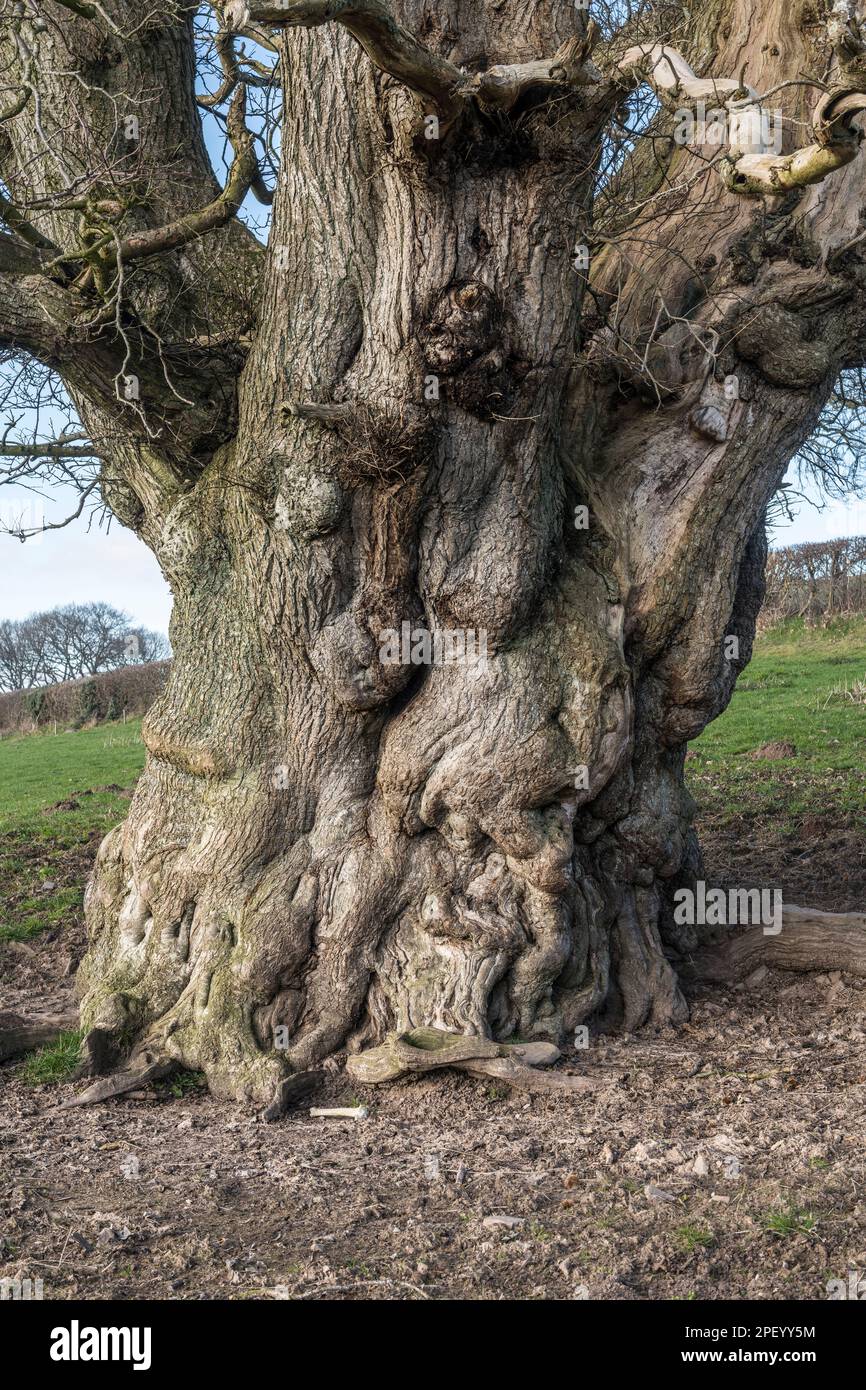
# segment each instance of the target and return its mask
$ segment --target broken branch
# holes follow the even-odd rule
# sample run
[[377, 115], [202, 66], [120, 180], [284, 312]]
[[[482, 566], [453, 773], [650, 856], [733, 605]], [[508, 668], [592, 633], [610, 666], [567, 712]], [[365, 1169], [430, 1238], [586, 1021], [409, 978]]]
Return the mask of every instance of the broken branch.
[[852, 160], [858, 152], [862, 135], [850, 122], [866, 108], [866, 93], [859, 90], [860, 79], [853, 77], [821, 95], [813, 115], [814, 143], [788, 155], [770, 153], [763, 142], [761, 97], [741, 79], [699, 78], [679, 51], [663, 44], [631, 47], [618, 63], [618, 70], [634, 84], [646, 79], [661, 96], [695, 102], [706, 99], [720, 100], [728, 114], [729, 152], [718, 164], [721, 176], [728, 190], [746, 196], [781, 196], [790, 191], [817, 183]]

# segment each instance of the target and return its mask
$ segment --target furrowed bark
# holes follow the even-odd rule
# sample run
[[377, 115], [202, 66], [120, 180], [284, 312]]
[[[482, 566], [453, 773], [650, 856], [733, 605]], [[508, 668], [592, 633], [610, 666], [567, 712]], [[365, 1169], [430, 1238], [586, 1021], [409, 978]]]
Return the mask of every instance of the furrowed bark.
[[[659, 194], [638, 189], [626, 234], [610, 238], [586, 275], [575, 249], [593, 236], [588, 209], [601, 129], [625, 86], [592, 77], [585, 24], [567, 0], [542, 7], [460, 0], [453, 22], [408, 0], [393, 9], [400, 35], [419, 35], [436, 71], [460, 72], [460, 118], [424, 125], [418, 81], [359, 54], [344, 7], [303, 6], [310, 29], [277, 20], [287, 106], [271, 239], [249, 351], [226, 364], [226, 394], [239, 383], [207, 446], [206, 430], [181, 423], [176, 453], [148, 441], [161, 463], [127, 467], [137, 520], [175, 591], [172, 679], [143, 727], [149, 756], [126, 822], [106, 837], [86, 899], [91, 948], [81, 970], [82, 1017], [108, 1067], [131, 1058], [203, 1068], [214, 1091], [282, 1110], [288, 1079], [312, 1072], [327, 1056], [426, 1027], [482, 1039], [561, 1040], [579, 1026], [666, 1026], [688, 1015], [678, 978], [699, 945], [697, 930], [674, 923], [672, 893], [701, 875], [683, 767], [686, 745], [725, 705], [749, 653], [762, 586], [764, 509], [843, 365], [863, 350], [863, 264], [854, 245], [863, 201], [859, 160], [785, 201], [736, 198], [697, 152], [671, 145]], [[830, 53], [776, 1], [758, 16], [738, 0], [715, 0], [694, 16], [693, 54], [715, 53], [699, 82], [732, 81], [747, 41], [752, 89], [762, 93]], [[201, 286], [169, 253], [165, 263], [185, 288], [172, 342], [190, 344], [204, 314]], [[463, 635], [450, 660], [403, 660], [403, 629]], [[780, 94], [788, 117], [809, 118], [809, 96], [798, 86]], [[269, 7], [230, 7], [236, 28], [271, 22]], [[173, 221], [153, 207], [144, 235]]]

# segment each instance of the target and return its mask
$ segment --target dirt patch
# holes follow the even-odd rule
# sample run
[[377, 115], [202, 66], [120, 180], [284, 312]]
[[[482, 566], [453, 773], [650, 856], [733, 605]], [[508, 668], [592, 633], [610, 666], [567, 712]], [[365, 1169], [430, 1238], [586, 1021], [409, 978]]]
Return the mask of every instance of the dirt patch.
[[567, 1103], [520, 1095], [456, 1074], [376, 1088], [354, 1086], [335, 1069], [310, 1104], [366, 1104], [365, 1122], [312, 1120], [305, 1108], [272, 1125], [202, 1094], [173, 1097], [169, 1085], [94, 1109], [59, 1112], [56, 1103], [70, 1088], [28, 1088], [10, 1063], [0, 1069], [3, 1233], [0, 1275], [43, 1277], [47, 1298], [481, 1298], [554, 1299], [825, 1298], [827, 1281], [866, 1266], [864, 1103], [866, 1099], [866, 992], [860, 979], [769, 975], [758, 989], [700, 993], [690, 1022], [680, 1033], [593, 1040], [579, 1063], [599, 1075], [623, 1070], [596, 1095]]
[[866, 898], [866, 837], [863, 826], [851, 818], [840, 817], [830, 812], [825, 816], [810, 814], [796, 822], [789, 833], [781, 837], [763, 819], [749, 815], [699, 816], [698, 825], [707, 882], [719, 887], [779, 887], [786, 902], [835, 912], [862, 911]]
[[789, 741], [778, 740], [766, 743], [751, 751], [748, 756], [753, 759], [778, 760], [796, 757], [797, 751], [795, 745]]
[[[799, 977], [770, 971], [750, 987], [696, 992], [690, 1023], [677, 1033], [598, 1038], [565, 1061], [608, 1079], [598, 1093], [571, 1101], [521, 1095], [456, 1073], [377, 1088], [358, 1086], [336, 1065], [304, 1107], [274, 1124], [171, 1082], [93, 1109], [58, 1110], [73, 1087], [28, 1087], [16, 1063], [0, 1066], [0, 1277], [42, 1277], [47, 1298], [306, 1299], [823, 1299], [828, 1280], [866, 1269], [866, 981], [840, 975]], [[769, 843], [759, 823], [703, 827], [708, 879], [715, 883], [771, 882], [778, 871], [790, 899], [830, 908], [864, 902], [863, 844], [827, 816], [803, 825], [798, 856]], [[2, 949], [2, 1007], [61, 1011], [72, 999], [73, 971], [85, 946], [80, 913], [67, 927]], [[93, 842], [50, 860], [53, 881], [82, 883], [98, 846]], [[308, 1106], [360, 1103], [370, 1110], [364, 1122], [311, 1119]]]
[[[0, 1007], [26, 1013], [36, 1004], [42, 1013], [62, 1012], [68, 1006], [73, 986], [72, 977], [86, 949], [86, 932], [81, 905], [69, 909], [62, 921], [26, 941], [0, 941]], [[17, 904], [47, 890], [39, 877], [40, 869], [49, 868], [54, 889], [82, 888], [90, 873], [101, 838], [101, 832], [95, 831], [84, 843], [62, 850], [38, 841], [20, 845], [16, 851], [25, 866], [19, 877], [22, 886], [19, 892], [7, 895], [4, 904], [6, 918], [15, 921]]]

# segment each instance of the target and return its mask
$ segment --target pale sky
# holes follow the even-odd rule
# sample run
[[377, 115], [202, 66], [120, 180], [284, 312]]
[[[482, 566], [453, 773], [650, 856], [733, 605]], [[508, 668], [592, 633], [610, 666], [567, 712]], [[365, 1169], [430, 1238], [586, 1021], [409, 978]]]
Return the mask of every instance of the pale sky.
[[[109, 532], [93, 524], [89, 532], [84, 518], [63, 529], [47, 533], [23, 543], [0, 534], [0, 618], [15, 618], [67, 603], [103, 600], [127, 611], [136, 623], [167, 633], [172, 597], [153, 556], [134, 534], [113, 521]], [[776, 528], [771, 542], [775, 546], [866, 534], [866, 501], [851, 497], [845, 502], [829, 503], [822, 512], [802, 503], [794, 523]], [[0, 516], [9, 525], [24, 517], [25, 523], [36, 521], [44, 505], [46, 520], [59, 519], [69, 511], [69, 493], [65, 499], [34, 499], [31, 493], [0, 487]]]
[[[89, 531], [84, 517], [62, 529], [44, 533], [22, 542], [0, 533], [0, 618], [20, 618], [35, 612], [74, 602], [105, 601], [129, 613], [136, 624], [167, 633], [172, 596], [152, 554], [132, 532], [113, 521], [109, 530], [97, 526], [95, 520]], [[18, 524], [22, 516], [25, 525], [38, 524], [43, 507], [46, 521], [59, 520], [76, 507], [68, 491], [63, 499], [35, 498], [19, 489], [4, 487], [0, 489], [0, 516], [7, 525]]]

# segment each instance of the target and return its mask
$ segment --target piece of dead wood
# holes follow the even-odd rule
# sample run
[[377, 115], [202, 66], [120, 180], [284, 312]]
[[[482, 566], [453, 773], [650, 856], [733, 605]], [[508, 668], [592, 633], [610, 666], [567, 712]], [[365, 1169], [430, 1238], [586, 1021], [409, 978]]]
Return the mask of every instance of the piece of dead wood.
[[142, 1087], [155, 1080], [163, 1079], [178, 1068], [178, 1064], [174, 1059], [159, 1057], [150, 1061], [132, 1065], [98, 1080], [84, 1091], [62, 1102], [60, 1109], [65, 1109], [77, 1106], [93, 1104], [112, 1099]]
[[72, 1031], [78, 1029], [79, 1019], [77, 1010], [50, 1016], [25, 1016], [9, 1011], [0, 1012], [0, 1061], [51, 1043], [63, 1032]]
[[427, 1028], [389, 1036], [381, 1046], [348, 1057], [346, 1065], [347, 1073], [357, 1082], [374, 1085], [447, 1067], [455, 1068], [477, 1076], [492, 1077], [518, 1089], [539, 1093], [584, 1093], [602, 1084], [593, 1078], [538, 1070], [558, 1060], [561, 1054], [554, 1044], [543, 1042], [515, 1043], [499, 1043], [481, 1037], [467, 1037], [444, 1030]]
[[688, 972], [693, 979], [707, 983], [732, 983], [748, 976], [760, 965], [783, 970], [810, 972], [835, 969], [866, 977], [866, 913], [831, 913], [787, 904], [783, 906], [781, 931], [767, 934], [760, 924], [733, 932], [726, 939], [699, 948], [692, 956]]
[[533, 1066], [520, 1063], [515, 1057], [502, 1057], [494, 1059], [475, 1059], [461, 1064], [460, 1069], [474, 1076], [491, 1077], [517, 1089], [535, 1093], [561, 1094], [566, 1093], [575, 1094], [593, 1091], [612, 1079], [609, 1071], [603, 1079], [570, 1073], [538, 1070]]
[[366, 1106], [355, 1106], [353, 1107], [311, 1107], [309, 1113], [311, 1118], [324, 1118], [349, 1119], [355, 1122], [360, 1122], [368, 1118], [369, 1112]]

